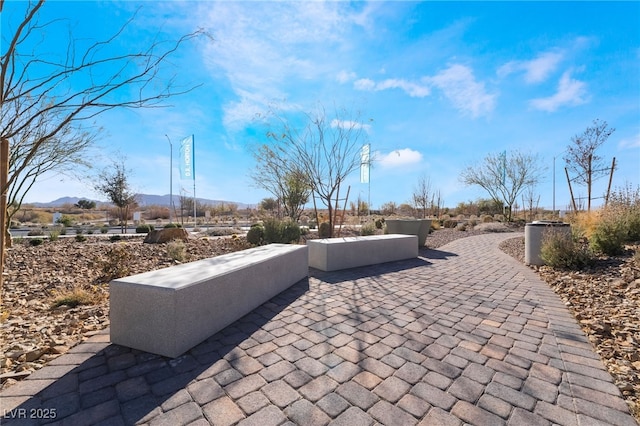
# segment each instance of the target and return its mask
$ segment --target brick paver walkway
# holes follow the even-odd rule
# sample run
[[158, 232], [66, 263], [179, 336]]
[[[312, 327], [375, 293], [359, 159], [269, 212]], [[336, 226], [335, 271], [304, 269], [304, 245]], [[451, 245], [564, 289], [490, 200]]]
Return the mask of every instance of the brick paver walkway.
[[312, 270], [310, 278], [298, 284], [177, 359], [172, 360], [110, 344], [106, 330], [0, 394], [5, 424], [122, 425], [135, 424], [166, 425], [350, 425], [554, 425], [636, 425], [612, 380], [579, 327], [556, 295], [530, 270], [497, 249], [498, 243], [514, 234], [489, 234], [457, 240], [437, 250], [423, 250], [419, 259], [329, 273]]

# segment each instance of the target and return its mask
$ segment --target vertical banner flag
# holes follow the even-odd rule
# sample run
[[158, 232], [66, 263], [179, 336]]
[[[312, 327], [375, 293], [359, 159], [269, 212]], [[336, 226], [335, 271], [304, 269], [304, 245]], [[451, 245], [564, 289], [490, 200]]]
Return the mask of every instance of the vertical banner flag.
[[366, 144], [362, 146], [361, 153], [361, 158], [360, 181], [362, 183], [369, 183], [370, 155], [370, 144]]
[[186, 180], [190, 179], [195, 180], [194, 148], [194, 139], [193, 135], [181, 140], [180, 149], [180, 162], [179, 166], [181, 179]]

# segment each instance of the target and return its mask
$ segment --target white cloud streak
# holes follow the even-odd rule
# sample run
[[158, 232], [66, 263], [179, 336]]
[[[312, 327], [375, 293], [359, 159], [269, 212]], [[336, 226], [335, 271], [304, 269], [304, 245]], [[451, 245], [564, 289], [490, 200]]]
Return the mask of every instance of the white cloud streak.
[[640, 133], [637, 134], [631, 137], [623, 139], [618, 143], [618, 149], [621, 150], [626, 150], [631, 149], [640, 148]]
[[403, 79], [387, 79], [377, 83], [370, 79], [362, 78], [364, 79], [359, 79], [354, 82], [354, 88], [358, 90], [369, 91], [380, 91], [392, 89], [399, 89], [403, 91], [411, 97], [415, 97], [422, 98], [430, 95], [431, 91], [429, 87], [425, 85], [411, 82]]
[[571, 71], [566, 71], [562, 76], [558, 84], [556, 93], [549, 97], [532, 99], [528, 104], [535, 109], [549, 112], [553, 112], [564, 106], [577, 106], [588, 102], [589, 98], [586, 87], [586, 83], [575, 79], [571, 78]]
[[559, 52], [544, 52], [533, 59], [528, 61], [511, 61], [500, 67], [497, 72], [499, 77], [504, 77], [520, 71], [524, 72], [524, 79], [526, 83], [531, 84], [540, 83], [546, 80], [553, 72], [557, 70], [559, 64], [564, 58], [564, 54]]
[[486, 115], [494, 111], [497, 95], [487, 92], [483, 83], [476, 80], [472, 70], [467, 66], [455, 64], [433, 76], [425, 76], [420, 79], [420, 84], [401, 79], [387, 79], [379, 82], [366, 78], [357, 79], [354, 83], [354, 89], [365, 91], [379, 91], [393, 89], [402, 89], [408, 96], [422, 98], [430, 95], [433, 87], [438, 88], [453, 105], [459, 111], [470, 114], [474, 118], [482, 115]]
[[435, 86], [439, 88], [449, 100], [455, 108], [464, 113], [470, 113], [473, 118], [490, 113], [494, 110], [497, 96], [496, 94], [491, 94], [486, 91], [484, 83], [476, 81], [472, 71], [469, 67], [461, 65], [453, 65], [434, 76], [427, 79]]

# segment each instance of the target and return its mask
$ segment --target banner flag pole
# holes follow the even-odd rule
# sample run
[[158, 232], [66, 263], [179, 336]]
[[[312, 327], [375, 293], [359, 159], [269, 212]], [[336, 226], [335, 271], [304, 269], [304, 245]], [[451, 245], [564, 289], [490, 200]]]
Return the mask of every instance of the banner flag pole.
[[196, 205], [197, 201], [196, 196], [196, 190], [195, 167], [195, 138], [193, 134], [191, 135], [192, 151], [192, 163], [193, 185], [193, 201], [194, 223], [194, 227], [198, 226], [197, 225], [197, 212]]

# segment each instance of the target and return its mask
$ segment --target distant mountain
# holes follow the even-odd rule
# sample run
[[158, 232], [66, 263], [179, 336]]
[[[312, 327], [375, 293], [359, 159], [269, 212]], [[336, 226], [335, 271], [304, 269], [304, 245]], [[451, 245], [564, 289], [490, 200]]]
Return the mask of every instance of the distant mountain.
[[[168, 195], [136, 194], [137, 201], [141, 207], [154, 205], [163, 206], [169, 206], [171, 197]], [[75, 204], [82, 199], [88, 199], [85, 197], [75, 197], [67, 196], [48, 202], [44, 202], [24, 203], [39, 208], [46, 208], [59, 207], [68, 204]], [[255, 205], [230, 201], [205, 199], [203, 198], [197, 198], [198, 203], [207, 204], [213, 206], [217, 206], [223, 204], [228, 204], [232, 203], [237, 205], [239, 209], [244, 209], [250, 207], [254, 207]], [[180, 198], [178, 195], [173, 195], [173, 201], [175, 206], [179, 206]], [[97, 200], [89, 200], [96, 202], [96, 206], [101, 206], [111, 204], [106, 202]]]
[[86, 199], [90, 201], [94, 201], [96, 204], [96, 206], [101, 206], [110, 203], [106, 203], [102, 201], [89, 199], [85, 197], [73, 197], [67, 196], [55, 200], [50, 202], [42, 202], [24, 203], [37, 208], [47, 208], [58, 207], [69, 204], [73, 205], [77, 203], [82, 199]]

